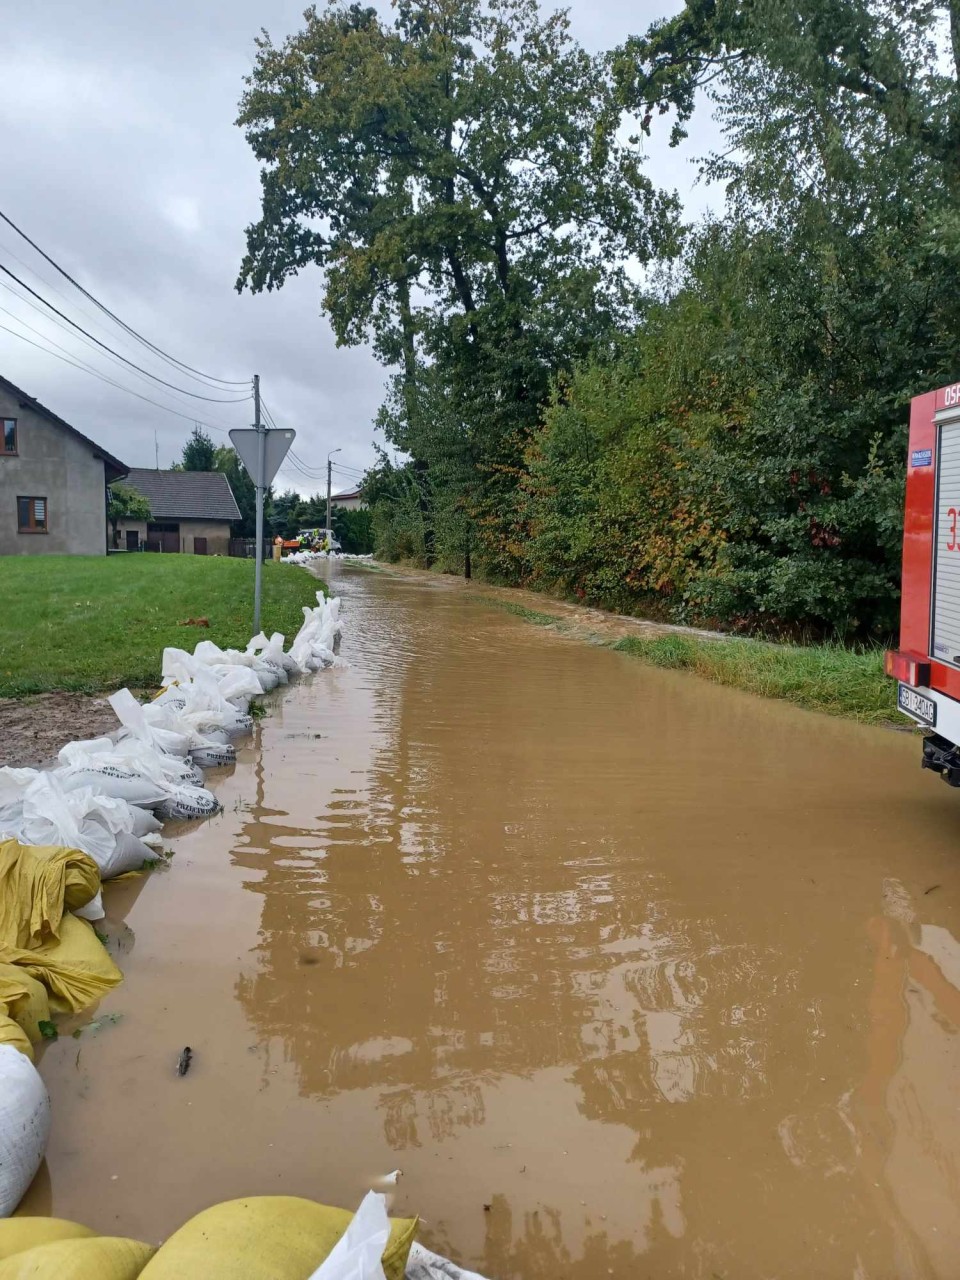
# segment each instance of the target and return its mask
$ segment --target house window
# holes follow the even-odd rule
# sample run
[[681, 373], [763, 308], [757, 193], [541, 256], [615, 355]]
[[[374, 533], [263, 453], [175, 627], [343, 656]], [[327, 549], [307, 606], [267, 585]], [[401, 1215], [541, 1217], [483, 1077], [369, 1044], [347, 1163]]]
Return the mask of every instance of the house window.
[[18, 524], [18, 531], [22, 533], [47, 533], [47, 501], [46, 497], [22, 496], [17, 498]]
[[14, 455], [18, 454], [17, 439], [17, 420], [13, 418], [1, 418], [0, 423], [2, 430], [0, 437], [0, 454], [7, 455]]

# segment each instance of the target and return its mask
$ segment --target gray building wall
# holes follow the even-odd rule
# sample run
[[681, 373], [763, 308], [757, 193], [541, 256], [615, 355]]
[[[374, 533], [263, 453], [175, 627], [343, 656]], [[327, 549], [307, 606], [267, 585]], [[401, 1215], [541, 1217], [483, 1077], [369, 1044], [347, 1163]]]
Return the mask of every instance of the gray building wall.
[[[104, 461], [95, 458], [90, 448], [61, 427], [28, 408], [21, 408], [18, 400], [0, 387], [0, 418], [18, 419], [18, 455], [0, 455], [0, 555], [68, 553], [73, 554], [101, 555], [106, 553], [106, 487]], [[48, 533], [18, 533], [17, 497], [46, 497]]]

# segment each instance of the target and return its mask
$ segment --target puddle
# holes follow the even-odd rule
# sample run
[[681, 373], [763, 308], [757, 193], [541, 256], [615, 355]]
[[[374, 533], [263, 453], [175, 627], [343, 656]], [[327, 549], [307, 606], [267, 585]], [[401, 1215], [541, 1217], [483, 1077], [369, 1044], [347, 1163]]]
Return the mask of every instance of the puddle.
[[[345, 667], [286, 689], [216, 787], [225, 812], [167, 841], [177, 851], [169, 873], [108, 888], [109, 932], [127, 979], [92, 1016], [123, 1014], [93, 1035], [60, 1038], [42, 1055], [55, 1113], [47, 1164], [22, 1211], [52, 1213], [155, 1242], [205, 1205], [233, 1196], [286, 1192], [353, 1207], [374, 1179], [400, 1167], [394, 1210], [422, 1214], [426, 1243], [497, 1280], [594, 1280], [598, 1277], [955, 1277], [960, 1271], [960, 798], [919, 771], [916, 741], [742, 695], [532, 626], [442, 578], [432, 582], [330, 566], [345, 607]], [[184, 1046], [194, 1051], [188, 1075], [176, 1075]]]

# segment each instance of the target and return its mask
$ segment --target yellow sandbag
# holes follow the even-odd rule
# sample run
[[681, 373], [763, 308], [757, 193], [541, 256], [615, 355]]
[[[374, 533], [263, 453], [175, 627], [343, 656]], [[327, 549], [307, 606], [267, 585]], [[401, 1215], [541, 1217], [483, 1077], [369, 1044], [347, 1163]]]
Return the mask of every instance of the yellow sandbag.
[[81, 851], [57, 846], [23, 846], [13, 839], [0, 842], [0, 942], [16, 947], [27, 948], [57, 937], [64, 912], [76, 909], [91, 901], [100, 888], [99, 870], [93, 859]]
[[49, 998], [43, 985], [22, 968], [8, 963], [0, 963], [0, 1013], [4, 1010], [24, 1031], [32, 1043], [38, 1043], [42, 1038], [39, 1022], [50, 1020]]
[[43, 984], [50, 994], [50, 1007], [57, 1012], [78, 1012], [100, 999], [104, 994], [122, 981], [122, 975], [88, 923], [68, 913], [60, 920], [60, 937], [28, 950], [0, 944], [0, 961], [17, 965]]
[[0, 1261], [38, 1246], [62, 1240], [90, 1238], [98, 1234], [91, 1229], [71, 1221], [53, 1218], [33, 1216], [0, 1219]]
[[7, 1044], [17, 1049], [32, 1061], [34, 1060], [33, 1048], [28, 1037], [21, 1027], [10, 1017], [0, 1013], [0, 1045]]
[[[226, 1201], [195, 1216], [169, 1238], [142, 1272], [142, 1280], [184, 1280], [195, 1277], [205, 1280], [300, 1280], [312, 1274], [333, 1248], [353, 1218], [353, 1213], [296, 1197], [268, 1196]], [[402, 1280], [418, 1219], [392, 1220], [391, 1234], [382, 1260], [387, 1280]], [[0, 1270], [0, 1280], [7, 1279]]]
[[92, 1235], [86, 1238], [62, 1239], [31, 1248], [0, 1261], [0, 1280], [137, 1280], [155, 1252], [154, 1247], [133, 1240]]

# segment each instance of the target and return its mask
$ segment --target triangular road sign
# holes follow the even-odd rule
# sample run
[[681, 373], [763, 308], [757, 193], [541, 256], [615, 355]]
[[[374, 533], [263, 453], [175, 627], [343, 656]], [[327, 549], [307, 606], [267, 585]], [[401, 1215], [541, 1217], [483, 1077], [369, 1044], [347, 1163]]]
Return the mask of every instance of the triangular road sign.
[[291, 429], [269, 429], [263, 432], [264, 440], [264, 459], [263, 476], [258, 475], [260, 456], [259, 433], [255, 428], [230, 430], [229, 435], [238, 454], [255, 485], [267, 488], [272, 482], [295, 438], [296, 432]]

